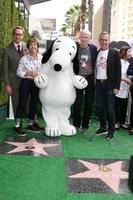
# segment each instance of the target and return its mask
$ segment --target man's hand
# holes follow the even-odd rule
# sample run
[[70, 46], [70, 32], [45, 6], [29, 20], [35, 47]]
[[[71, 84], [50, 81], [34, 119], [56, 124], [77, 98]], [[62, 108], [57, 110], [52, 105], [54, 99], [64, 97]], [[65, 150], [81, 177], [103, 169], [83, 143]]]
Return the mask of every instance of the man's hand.
[[120, 91], [118, 89], [114, 88], [113, 90], [113, 94], [115, 94], [115, 95]]
[[5, 88], [6, 92], [10, 97], [12, 94], [12, 89], [10, 85], [6, 85]]

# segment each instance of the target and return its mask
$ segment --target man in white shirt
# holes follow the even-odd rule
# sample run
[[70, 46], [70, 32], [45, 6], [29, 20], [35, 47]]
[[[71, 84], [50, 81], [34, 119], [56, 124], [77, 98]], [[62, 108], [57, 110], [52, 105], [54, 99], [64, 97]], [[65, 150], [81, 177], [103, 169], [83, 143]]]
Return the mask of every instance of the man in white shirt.
[[[113, 137], [115, 129], [115, 96], [119, 91], [121, 79], [121, 66], [120, 57], [118, 53], [115, 49], [109, 49], [109, 42], [110, 42], [109, 38], [109, 34], [106, 32], [101, 32], [99, 36], [99, 42], [101, 46], [101, 48], [98, 52], [96, 63], [96, 93], [98, 109], [98, 114], [100, 122], [100, 127], [95, 133], [96, 135], [100, 135], [106, 132], [108, 133], [106, 137], [106, 139], [111, 140], [113, 139]], [[108, 123], [108, 128], [107, 125], [107, 121]]]

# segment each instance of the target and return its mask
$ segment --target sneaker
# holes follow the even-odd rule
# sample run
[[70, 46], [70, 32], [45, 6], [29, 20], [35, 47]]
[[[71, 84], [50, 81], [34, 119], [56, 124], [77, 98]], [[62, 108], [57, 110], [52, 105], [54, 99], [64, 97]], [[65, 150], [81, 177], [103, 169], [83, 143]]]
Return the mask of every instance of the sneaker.
[[42, 127], [38, 124], [40, 123], [35, 122], [34, 125], [35, 128], [39, 130], [44, 130], [44, 127]]
[[133, 129], [132, 127], [130, 131], [129, 129], [129, 135], [133, 135]]
[[120, 127], [124, 129], [128, 129], [129, 128], [128, 125], [124, 124], [121, 124]]
[[106, 134], [107, 133], [107, 129], [103, 128], [100, 127], [95, 133], [95, 135], [99, 135]]
[[80, 131], [80, 127], [75, 127], [77, 132]]
[[113, 133], [108, 132], [107, 136], [106, 137], [107, 140], [113, 140]]
[[86, 128], [82, 128], [82, 131], [84, 135], [87, 135], [88, 133], [88, 129]]
[[28, 125], [27, 130], [27, 131], [32, 132], [39, 133], [41, 131], [37, 129], [33, 126], [35, 125]]
[[21, 136], [25, 136], [26, 135], [25, 132], [20, 128], [22, 127], [14, 127], [14, 130], [17, 135]]
[[119, 124], [115, 124], [115, 129], [118, 130], [120, 129], [120, 125]]

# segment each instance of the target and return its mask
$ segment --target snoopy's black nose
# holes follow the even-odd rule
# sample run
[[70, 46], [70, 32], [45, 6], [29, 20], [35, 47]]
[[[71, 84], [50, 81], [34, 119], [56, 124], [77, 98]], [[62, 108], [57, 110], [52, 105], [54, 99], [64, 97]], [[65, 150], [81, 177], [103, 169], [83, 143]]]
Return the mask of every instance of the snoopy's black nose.
[[56, 71], [60, 71], [62, 68], [62, 66], [58, 64], [55, 64], [54, 67], [55, 72]]

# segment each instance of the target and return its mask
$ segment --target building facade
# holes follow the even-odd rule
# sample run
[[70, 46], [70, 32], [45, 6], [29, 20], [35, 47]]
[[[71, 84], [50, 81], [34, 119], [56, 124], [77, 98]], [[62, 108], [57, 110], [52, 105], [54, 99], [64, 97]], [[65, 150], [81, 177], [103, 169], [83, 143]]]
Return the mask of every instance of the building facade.
[[110, 29], [111, 36], [111, 40], [116, 40], [114, 41], [123, 40], [129, 40], [133, 39], [133, 0], [112, 0], [111, 17], [111, 31]]

